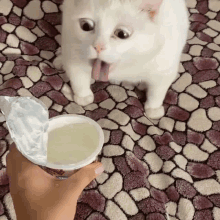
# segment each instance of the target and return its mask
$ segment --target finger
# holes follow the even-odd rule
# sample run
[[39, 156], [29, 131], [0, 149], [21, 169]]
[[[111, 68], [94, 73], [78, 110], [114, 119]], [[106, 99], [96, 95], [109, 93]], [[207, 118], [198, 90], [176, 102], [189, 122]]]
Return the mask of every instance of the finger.
[[15, 143], [11, 143], [13, 144], [9, 145], [9, 152], [6, 157], [6, 163], [7, 169], [7, 173], [9, 173], [13, 170], [12, 169], [13, 164], [11, 163], [13, 156], [15, 150], [14, 150], [16, 147]]
[[12, 149], [16, 148], [16, 146], [14, 142], [10, 145], [9, 146], [9, 151], [13, 150]]
[[87, 185], [104, 171], [104, 168], [100, 162], [96, 162], [89, 165], [80, 169], [77, 173], [74, 174], [66, 180], [66, 183], [71, 187], [70, 191], [71, 190], [75, 191], [73, 193], [78, 197]]
[[39, 178], [44, 179], [52, 180], [56, 180], [56, 178], [45, 171], [37, 165], [28, 160], [27, 158], [23, 156], [17, 148], [15, 143], [12, 143], [9, 147], [9, 152], [6, 157], [7, 168], [6, 170], [7, 174], [9, 177], [13, 175], [14, 172], [17, 175], [21, 173], [22, 173], [23, 176], [26, 176], [35, 175], [35, 177], [39, 176]]
[[11, 163], [9, 162], [13, 161], [13, 164], [16, 164], [15, 168], [16, 166], [17, 168], [20, 163], [21, 165], [21, 162], [27, 164], [32, 164], [28, 159], [23, 156], [17, 148], [15, 144], [16, 143], [12, 143], [9, 147], [9, 152], [7, 156], [7, 162], [8, 160], [10, 165]]
[[33, 170], [35, 167], [40, 169], [37, 165], [33, 164], [33, 163], [23, 156], [17, 148], [15, 144], [16, 143], [14, 143], [9, 146], [9, 152], [6, 158], [7, 168], [7, 173], [10, 175], [12, 175], [12, 173], [24, 173], [25, 170], [25, 173], [29, 173], [27, 172], [31, 169]]
[[[13, 153], [11, 153], [12, 149], [14, 153], [14, 148], [16, 148], [16, 146], [14, 142], [10, 145], [9, 146], [9, 152], [6, 157], [6, 163], [9, 164], [8, 161], [10, 161]], [[8, 166], [7, 165], [7, 167], [8, 167]]]
[[17, 150], [13, 150], [17, 148], [16, 147], [15, 143], [11, 143], [13, 144], [9, 145], [9, 152], [6, 157], [6, 169], [7, 167], [6, 171], [9, 181], [10, 187], [11, 185], [11, 178], [12, 178], [16, 177], [12, 174], [15, 173], [17, 174], [16, 167], [18, 166], [13, 167], [13, 153]]

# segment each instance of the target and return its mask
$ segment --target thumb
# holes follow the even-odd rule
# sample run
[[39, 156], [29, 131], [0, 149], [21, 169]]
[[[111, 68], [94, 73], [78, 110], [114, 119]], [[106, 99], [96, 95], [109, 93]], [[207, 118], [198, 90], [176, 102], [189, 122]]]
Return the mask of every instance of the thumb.
[[96, 162], [82, 168], [66, 180], [66, 182], [71, 189], [69, 190], [74, 191], [73, 193], [78, 197], [87, 185], [104, 171], [104, 167], [103, 166], [100, 162]]

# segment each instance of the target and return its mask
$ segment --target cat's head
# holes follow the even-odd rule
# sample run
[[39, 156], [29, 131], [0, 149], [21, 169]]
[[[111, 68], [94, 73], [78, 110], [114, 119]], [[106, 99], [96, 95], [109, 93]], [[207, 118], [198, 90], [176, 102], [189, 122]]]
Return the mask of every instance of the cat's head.
[[158, 27], [154, 19], [157, 15], [158, 11], [163, 0], [67, 0], [64, 3], [64, 18], [65, 22], [69, 22], [70, 29], [69, 33], [72, 37], [75, 43], [88, 59], [96, 59], [98, 54], [98, 58], [108, 63], [116, 63], [119, 61], [129, 62], [129, 59], [140, 54], [149, 53], [154, 49], [155, 42], [157, 39]]

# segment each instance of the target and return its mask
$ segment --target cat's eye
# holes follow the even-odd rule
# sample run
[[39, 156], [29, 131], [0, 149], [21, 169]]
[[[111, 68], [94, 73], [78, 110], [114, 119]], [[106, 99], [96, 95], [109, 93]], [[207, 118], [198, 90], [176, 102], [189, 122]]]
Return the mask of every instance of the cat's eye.
[[126, 39], [130, 37], [131, 33], [128, 31], [126, 31], [122, 29], [117, 29], [114, 34], [116, 34], [114, 35], [121, 39]]
[[91, 19], [87, 19], [83, 18], [84, 19], [80, 19], [79, 23], [80, 21], [80, 26], [82, 30], [88, 32], [94, 30], [95, 26], [94, 20], [93, 22]]

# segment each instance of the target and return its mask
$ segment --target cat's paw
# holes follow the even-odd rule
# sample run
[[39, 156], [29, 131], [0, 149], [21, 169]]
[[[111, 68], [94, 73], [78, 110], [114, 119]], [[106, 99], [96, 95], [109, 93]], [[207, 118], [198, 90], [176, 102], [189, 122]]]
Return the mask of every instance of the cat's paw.
[[62, 58], [60, 54], [59, 56], [54, 59], [53, 64], [55, 68], [59, 70], [63, 70]]
[[164, 116], [165, 112], [164, 107], [162, 106], [158, 108], [151, 108], [145, 107], [145, 114], [148, 118], [155, 119], [159, 119]]
[[92, 103], [93, 103], [94, 99], [94, 94], [91, 92], [89, 95], [82, 97], [75, 95], [73, 97], [74, 101], [79, 105], [82, 106], [86, 106]]

